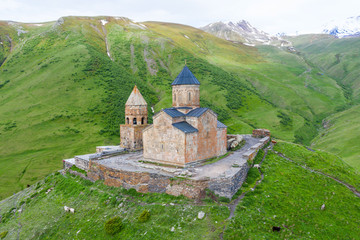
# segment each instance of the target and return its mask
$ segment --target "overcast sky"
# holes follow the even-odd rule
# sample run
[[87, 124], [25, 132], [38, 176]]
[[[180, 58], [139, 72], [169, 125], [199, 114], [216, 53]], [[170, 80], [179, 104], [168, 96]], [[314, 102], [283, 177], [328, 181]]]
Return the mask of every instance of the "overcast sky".
[[59, 0], [0, 0], [0, 20], [10, 20], [24, 22], [40, 22], [57, 20], [59, 17], [72, 15], [79, 16], [97, 16], [101, 15], [114, 16], [122, 16], [127, 17], [136, 21], [161, 21], [172, 22], [190, 25], [196, 27], [200, 27], [216, 21], [238, 21], [244, 19], [248, 21], [254, 26], [260, 29], [273, 34], [281, 32], [292, 33], [299, 31], [299, 33], [306, 33], [319, 32], [322, 25], [333, 20], [341, 20], [348, 17], [360, 15], [360, 0], [245, 0], [178, 0], [174, 1], [168, 0]]

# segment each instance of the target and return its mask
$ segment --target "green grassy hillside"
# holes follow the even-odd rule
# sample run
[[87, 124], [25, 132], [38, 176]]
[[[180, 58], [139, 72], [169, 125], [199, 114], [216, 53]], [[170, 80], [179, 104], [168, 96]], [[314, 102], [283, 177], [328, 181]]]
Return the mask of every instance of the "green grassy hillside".
[[334, 153], [340, 156], [349, 164], [355, 167], [360, 171], [360, 147], [359, 143], [360, 113], [360, 106], [358, 105], [347, 110], [333, 115], [329, 117], [324, 120], [324, 128], [320, 132], [318, 136], [313, 140], [312, 145], [317, 148], [323, 149], [330, 152]]
[[228, 133], [250, 133], [253, 128], [269, 128], [274, 136], [286, 140], [310, 144], [323, 118], [342, 108], [347, 104], [343, 89], [330, 77], [317, 75], [317, 68], [311, 65], [312, 71], [308, 71], [309, 65], [302, 57], [274, 47], [252, 48], [220, 39], [193, 27], [176, 24], [155, 22], [135, 23], [126, 18], [98, 17], [64, 17], [55, 22], [32, 24], [0, 22], [0, 38], [3, 43], [0, 47], [0, 137], [0, 182], [0, 199], [10, 195], [33, 183], [47, 174], [62, 167], [61, 159], [94, 151], [96, 145], [119, 144], [119, 126], [124, 120], [124, 105], [135, 83], [148, 103], [150, 118], [152, 114], [150, 107], [154, 107], [155, 111], [171, 106], [171, 83], [183, 67], [185, 60], [191, 70], [201, 82], [201, 105], [212, 109], [219, 114], [219, 119], [228, 125]]
[[305, 57], [310, 63], [319, 67], [319, 73], [322, 76], [328, 76], [336, 80], [343, 89], [348, 102], [354, 106], [349, 109], [330, 116], [323, 121], [326, 127], [322, 129], [317, 137], [312, 142], [312, 146], [323, 149], [339, 155], [350, 164], [358, 169], [360, 165], [360, 146], [358, 142], [358, 136], [360, 135], [359, 118], [360, 88], [360, 49], [360, 38], [346, 38], [340, 39], [325, 35], [305, 35], [292, 38], [291, 40], [301, 56]]
[[357, 104], [360, 103], [360, 81], [359, 77], [360, 71], [360, 38], [347, 38], [339, 39], [329, 35], [305, 35], [289, 39], [293, 42], [295, 47], [310, 61], [320, 67], [322, 72], [336, 80], [346, 91], [348, 97], [352, 102]]
[[[329, 177], [334, 177], [349, 184], [360, 190], [360, 175], [336, 156], [320, 151], [312, 152], [301, 146], [280, 141], [273, 150], [269, 150], [262, 164], [261, 170], [265, 177], [255, 188], [255, 182], [261, 178], [257, 169], [252, 168], [246, 181], [239, 193], [246, 193], [235, 209], [234, 217], [228, 219], [230, 212], [226, 203], [207, 196], [201, 203], [181, 197], [175, 197], [164, 194], [146, 194], [138, 193], [133, 189], [114, 188], [105, 186], [100, 182], [93, 183], [68, 174], [62, 175], [58, 173], [49, 176], [28, 188], [0, 202], [0, 213], [1, 217], [0, 234], [7, 232], [6, 239], [154, 239], [217, 239], [221, 238], [226, 239], [309, 239], [357, 239], [360, 234], [359, 226], [360, 222], [360, 198], [347, 188]], [[104, 228], [105, 222], [115, 216], [119, 216], [123, 224], [122, 231], [112, 236], [106, 233]], [[140, 222], [139, 217], [144, 210], [151, 212], [148, 221]], [[76, 209], [74, 214], [64, 211], [64, 205]], [[259, 163], [265, 153], [261, 150], [254, 163]], [[200, 220], [196, 217], [201, 210], [205, 213], [205, 218]], [[280, 232], [272, 232], [272, 226], [281, 227]], [[313, 170], [328, 174], [329, 178]], [[323, 203], [325, 208], [321, 210]], [[288, 159], [280, 156], [285, 155]]]
[[[229, 124], [230, 128], [240, 114], [242, 120], [253, 125], [271, 128], [277, 136], [287, 139], [309, 144], [311, 140], [316, 134], [316, 125], [326, 116], [331, 113], [343, 108], [346, 103], [343, 90], [336, 81], [326, 76], [317, 75], [318, 70], [317, 66], [310, 66], [304, 58], [280, 48], [271, 46], [265, 46], [254, 48], [239, 44], [234, 44], [214, 37], [197, 29], [176, 24], [154, 23], [145, 23], [150, 29], [173, 40], [177, 44], [184, 46], [198, 56], [213, 64], [238, 77], [238, 81], [257, 92], [259, 97], [266, 100], [277, 109], [284, 109], [280, 113], [271, 107], [250, 99], [246, 93], [241, 100], [246, 103], [235, 110], [237, 116], [233, 116]], [[279, 122], [286, 123], [279, 126]], [[236, 97], [235, 93], [231, 97]]]

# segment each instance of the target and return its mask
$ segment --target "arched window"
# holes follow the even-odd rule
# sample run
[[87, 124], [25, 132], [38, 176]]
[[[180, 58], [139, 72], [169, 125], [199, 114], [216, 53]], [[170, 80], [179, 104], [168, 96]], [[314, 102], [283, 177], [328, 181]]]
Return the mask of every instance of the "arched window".
[[129, 124], [129, 118], [127, 116], [126, 120], [126, 124]]
[[145, 122], [145, 118], [143, 117], [142, 117], [141, 122], [142, 126]]
[[176, 93], [174, 93], [174, 101], [176, 101]]
[[188, 95], [189, 101], [191, 101], [191, 92], [189, 92]]
[[133, 125], [137, 125], [137, 119], [135, 117], [133, 120]]

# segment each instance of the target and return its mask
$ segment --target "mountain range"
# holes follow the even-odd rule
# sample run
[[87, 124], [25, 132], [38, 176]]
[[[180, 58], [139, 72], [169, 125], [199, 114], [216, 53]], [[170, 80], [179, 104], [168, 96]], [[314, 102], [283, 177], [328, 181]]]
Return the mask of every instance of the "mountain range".
[[[286, 37], [286, 33], [280, 33], [273, 36], [263, 31], [252, 26], [247, 20], [242, 20], [234, 23], [233, 21], [223, 22], [222, 21], [211, 23], [199, 29], [201, 29], [218, 37], [230, 41], [235, 42], [242, 43], [249, 46], [264, 45], [268, 45], [292, 47], [292, 45], [288, 38]], [[334, 20], [324, 25], [323, 24], [323, 28], [322, 33], [332, 35], [340, 38], [349, 37], [360, 37], [360, 16], [356, 17], [350, 17], [342, 21], [336, 21]]]
[[201, 29], [218, 37], [227, 40], [234, 42], [240, 42], [244, 44], [249, 46], [262, 45], [270, 45], [289, 46], [292, 44], [278, 36], [272, 36], [269, 34], [252, 26], [250, 23], [244, 20], [242, 20], [235, 23], [231, 22], [232, 21], [226, 22], [218, 22], [212, 23], [200, 28]]
[[360, 35], [360, 16], [355, 16], [357, 17], [350, 17], [342, 21], [334, 21], [334, 20], [325, 25], [324, 24], [324, 28], [323, 33], [332, 35], [336, 36], [340, 38], [347, 37], [359, 37]]

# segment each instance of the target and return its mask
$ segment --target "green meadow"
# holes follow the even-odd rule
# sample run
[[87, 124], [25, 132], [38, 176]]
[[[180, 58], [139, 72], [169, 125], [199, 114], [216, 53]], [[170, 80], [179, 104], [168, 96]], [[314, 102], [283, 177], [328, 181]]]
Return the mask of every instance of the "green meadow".
[[[320, 171], [354, 186], [359, 191], [360, 176], [355, 170], [336, 156], [322, 151], [309, 151], [303, 146], [281, 141], [273, 149], [268, 151], [260, 169], [264, 176], [262, 182], [255, 186], [256, 181], [260, 180], [260, 172], [255, 168], [251, 168], [247, 179], [237, 194], [246, 193], [235, 209], [234, 216], [230, 219], [229, 200], [215, 197], [209, 191], [202, 201], [194, 201], [181, 196], [177, 197], [165, 194], [147, 193], [149, 194], [138, 193], [133, 189], [118, 188], [105, 186], [101, 181], [93, 183], [68, 173], [63, 175], [58, 172], [49, 175], [28, 188], [0, 202], [0, 213], [1, 217], [0, 233], [6, 233], [6, 239], [157, 239], [247, 239], [309, 239], [357, 239], [359, 235], [360, 213], [360, 199], [347, 188], [330, 178], [314, 172], [312, 170]], [[105, 223], [115, 217], [119, 217], [122, 227], [111, 236], [105, 230]], [[262, 150], [253, 162], [258, 164], [264, 155]], [[76, 213], [64, 212], [64, 206], [74, 208]], [[148, 217], [144, 219], [140, 217], [144, 211], [149, 212]], [[201, 210], [206, 216], [202, 219], [197, 218]], [[280, 153], [289, 158], [292, 163], [276, 154]], [[280, 228], [279, 232], [271, 230], [275, 226]], [[311, 171], [301, 167], [306, 165]]]

